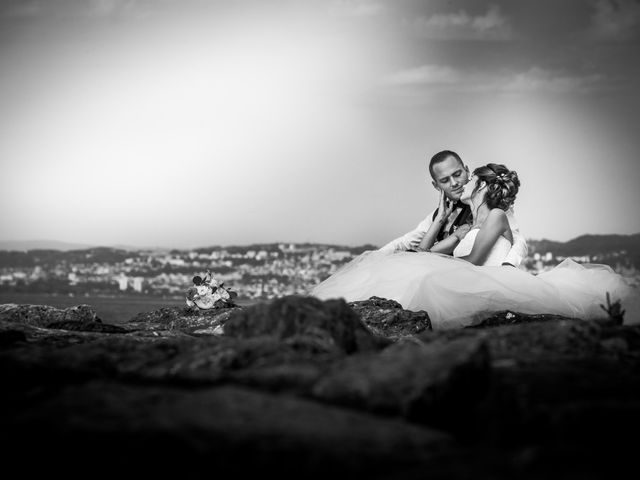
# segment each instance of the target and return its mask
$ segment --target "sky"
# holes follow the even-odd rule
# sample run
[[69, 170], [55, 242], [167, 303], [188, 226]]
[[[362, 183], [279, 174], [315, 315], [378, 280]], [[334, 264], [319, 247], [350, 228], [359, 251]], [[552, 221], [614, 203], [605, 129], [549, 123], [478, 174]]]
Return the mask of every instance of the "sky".
[[177, 248], [275, 242], [313, 242], [349, 245], [383, 244], [413, 229], [437, 204], [438, 197], [427, 171], [429, 157], [443, 149], [456, 150], [471, 169], [491, 162], [504, 164], [519, 173], [521, 188], [515, 203], [515, 215], [525, 238], [566, 241], [584, 234], [640, 233], [640, 122], [640, 1], [636, 0], [340, 0], [4, 0], [0, 5], [0, 241], [47, 239], [98, 245], [159, 246]]

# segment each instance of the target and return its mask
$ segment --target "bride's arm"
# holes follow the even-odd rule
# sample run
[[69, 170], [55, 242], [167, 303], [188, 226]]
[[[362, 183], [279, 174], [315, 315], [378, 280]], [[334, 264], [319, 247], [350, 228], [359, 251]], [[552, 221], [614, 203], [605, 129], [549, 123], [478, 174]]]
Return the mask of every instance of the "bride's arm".
[[459, 241], [458, 237], [454, 235], [450, 235], [450, 236], [440, 241], [428, 250], [430, 252], [440, 253], [447, 254], [452, 254]]
[[425, 234], [420, 243], [418, 247], [418, 251], [429, 251], [434, 244], [438, 233], [446, 221], [446, 217], [442, 218], [436, 217]]
[[478, 232], [471, 251], [467, 256], [460, 257], [476, 265], [482, 265], [501, 234], [505, 232], [509, 225], [506, 214], [503, 210], [497, 208], [490, 211], [489, 215]]
[[429, 250], [431, 252], [447, 254], [451, 255], [455, 249], [462, 238], [468, 233], [470, 229], [470, 225], [464, 224], [457, 228], [453, 234], [437, 243]]
[[445, 198], [444, 191], [440, 190], [440, 195], [439, 204], [436, 216], [431, 223], [427, 231], [418, 245], [418, 250], [427, 251], [434, 245], [437, 236], [440, 230], [453, 210], [453, 203]]

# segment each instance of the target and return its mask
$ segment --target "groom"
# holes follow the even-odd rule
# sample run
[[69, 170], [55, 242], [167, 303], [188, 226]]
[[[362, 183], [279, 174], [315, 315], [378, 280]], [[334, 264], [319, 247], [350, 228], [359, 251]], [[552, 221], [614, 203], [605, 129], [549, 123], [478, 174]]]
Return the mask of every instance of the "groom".
[[[451, 150], [445, 150], [435, 154], [430, 160], [429, 167], [433, 186], [438, 190], [443, 190], [447, 201], [454, 203], [454, 208], [437, 236], [437, 242], [451, 235], [456, 235], [460, 240], [469, 230], [468, 222], [471, 214], [469, 206], [459, 201], [464, 185], [468, 182], [470, 175], [468, 167], [464, 165], [459, 155]], [[416, 251], [423, 237], [429, 228], [437, 213], [437, 209], [431, 213], [413, 230], [381, 247], [380, 251], [392, 252], [397, 251]], [[526, 256], [528, 249], [525, 238], [519, 233], [519, 228], [513, 214], [513, 207], [506, 212], [514, 239], [512, 247], [503, 264], [518, 267]]]

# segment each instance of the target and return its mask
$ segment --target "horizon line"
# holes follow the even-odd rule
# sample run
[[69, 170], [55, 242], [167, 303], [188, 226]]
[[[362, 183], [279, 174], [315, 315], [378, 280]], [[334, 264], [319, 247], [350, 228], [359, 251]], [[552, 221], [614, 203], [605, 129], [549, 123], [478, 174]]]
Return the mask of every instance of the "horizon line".
[[[82, 250], [94, 248], [107, 248], [123, 250], [196, 250], [206, 248], [214, 248], [247, 247], [257, 245], [289, 244], [298, 245], [304, 244], [338, 246], [352, 248], [360, 247], [370, 245], [380, 247], [386, 243], [386, 242], [379, 246], [373, 243], [345, 244], [331, 242], [315, 241], [268, 241], [247, 243], [227, 244], [215, 244], [196, 246], [156, 246], [124, 244], [93, 244], [44, 239], [42, 240], [0, 240], [0, 251], [56, 250], [61, 251]], [[527, 238], [526, 242], [532, 242], [549, 241], [557, 243], [568, 243], [582, 237], [591, 236], [599, 237], [610, 236], [632, 237], [640, 234], [640, 232], [629, 234], [610, 233], [608, 234], [596, 234], [588, 233], [582, 234], [565, 241], [555, 240], [547, 238]], [[28, 244], [57, 244], [63, 248], [56, 248], [52, 246], [28, 247]], [[25, 244], [21, 247], [5, 248], [4, 244]]]

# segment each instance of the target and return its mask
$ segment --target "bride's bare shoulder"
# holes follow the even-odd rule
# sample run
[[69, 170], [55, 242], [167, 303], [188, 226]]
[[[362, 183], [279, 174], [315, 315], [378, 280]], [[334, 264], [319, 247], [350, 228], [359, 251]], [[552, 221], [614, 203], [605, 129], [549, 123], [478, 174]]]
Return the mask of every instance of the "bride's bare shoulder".
[[501, 225], [510, 223], [507, 217], [507, 212], [506, 212], [500, 208], [493, 208], [489, 211], [489, 215], [487, 218], [488, 221], [493, 224], [499, 224]]
[[498, 208], [493, 208], [489, 213], [488, 221], [490, 218], [492, 223], [499, 229], [503, 229], [501, 235], [507, 239], [513, 245], [513, 237], [506, 211]]
[[494, 208], [490, 210], [489, 215], [490, 217], [502, 219], [500, 218], [507, 218], [507, 214], [506, 211], [499, 208]]

